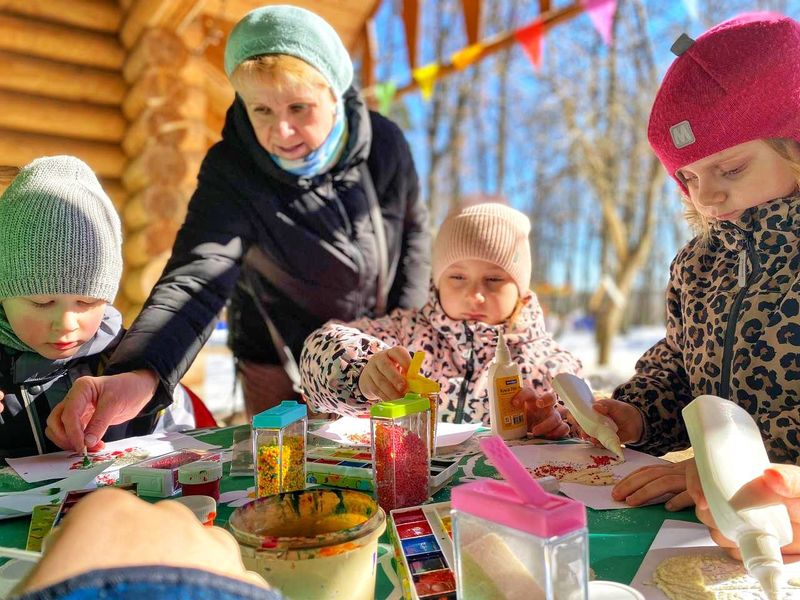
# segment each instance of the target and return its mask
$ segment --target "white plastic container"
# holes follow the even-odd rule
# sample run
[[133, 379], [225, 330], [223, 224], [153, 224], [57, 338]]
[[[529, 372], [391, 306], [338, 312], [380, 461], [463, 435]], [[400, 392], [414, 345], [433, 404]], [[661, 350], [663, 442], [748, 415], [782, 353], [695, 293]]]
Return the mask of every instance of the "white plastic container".
[[703, 490], [713, 517], [721, 533], [738, 544], [745, 568], [760, 584], [770, 599], [778, 597], [778, 591], [783, 584], [783, 562], [780, 547], [792, 541], [792, 528], [787, 509], [784, 505], [753, 507], [739, 505], [734, 497], [743, 485], [759, 477], [770, 464], [759, 430], [749, 413], [735, 403], [709, 394], [698, 397], [684, 408], [682, 413], [695, 454], [695, 459]]
[[608, 417], [599, 413], [593, 409], [594, 396], [588, 384], [581, 378], [569, 373], [559, 373], [553, 378], [552, 383], [554, 389], [584, 432], [598, 440], [603, 446], [617, 455], [620, 459], [624, 458], [623, 451], [617, 432], [618, 426]]
[[521, 372], [519, 366], [511, 360], [510, 354], [502, 333], [500, 331], [495, 357], [488, 372], [491, 429], [492, 433], [506, 440], [523, 438], [527, 432], [527, 426], [524, 406], [518, 408], [513, 406], [511, 402], [514, 397], [521, 388]]

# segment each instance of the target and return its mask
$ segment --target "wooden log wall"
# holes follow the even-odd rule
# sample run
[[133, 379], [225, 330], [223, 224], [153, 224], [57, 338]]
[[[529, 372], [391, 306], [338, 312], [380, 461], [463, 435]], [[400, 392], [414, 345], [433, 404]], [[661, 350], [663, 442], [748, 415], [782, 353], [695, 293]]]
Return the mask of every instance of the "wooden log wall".
[[[0, 0], [0, 162], [0, 166], [21, 167], [40, 155], [71, 154], [83, 159], [94, 169], [119, 212], [123, 221], [125, 272], [116, 302], [128, 325], [137, 314], [167, 260], [176, 233], [184, 217], [202, 157], [218, 136], [225, 111], [234, 94], [220, 70], [206, 64], [205, 45], [208, 23], [198, 0], [46, 0]], [[8, 183], [8, 176], [0, 177], [0, 193]]]

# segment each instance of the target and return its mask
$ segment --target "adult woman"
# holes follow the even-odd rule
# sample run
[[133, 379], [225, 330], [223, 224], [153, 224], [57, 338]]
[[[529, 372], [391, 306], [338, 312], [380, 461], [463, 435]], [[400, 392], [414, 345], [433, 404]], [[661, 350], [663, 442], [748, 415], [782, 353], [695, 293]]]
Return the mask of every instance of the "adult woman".
[[158, 384], [171, 389], [185, 372], [210, 333], [215, 317], [231, 295], [231, 345], [241, 368], [248, 411], [252, 414], [292, 394], [291, 380], [282, 367], [292, 365], [306, 335], [330, 318], [349, 319], [401, 306], [420, 306], [425, 300], [429, 275], [429, 239], [426, 209], [419, 199], [416, 173], [408, 147], [397, 125], [368, 110], [352, 86], [352, 63], [335, 31], [316, 14], [293, 6], [268, 6], [252, 11], [235, 26], [225, 48], [225, 69], [238, 94], [227, 115], [222, 141], [211, 148], [201, 167], [197, 188], [165, 271], [106, 370], [115, 376], [78, 381], [64, 402], [64, 409], [48, 423], [50, 438], [63, 447], [82, 447], [84, 438], [89, 447], [105, 427], [133, 411], [159, 409], [147, 404]]

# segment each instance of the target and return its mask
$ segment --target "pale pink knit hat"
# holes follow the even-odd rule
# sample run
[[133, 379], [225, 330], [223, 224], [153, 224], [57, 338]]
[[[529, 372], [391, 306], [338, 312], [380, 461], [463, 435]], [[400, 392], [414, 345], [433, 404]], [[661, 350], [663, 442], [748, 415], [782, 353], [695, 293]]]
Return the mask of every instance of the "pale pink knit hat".
[[433, 245], [432, 264], [433, 283], [438, 287], [440, 278], [445, 269], [457, 261], [468, 259], [478, 259], [498, 265], [512, 277], [520, 290], [520, 294], [525, 294], [530, 290], [531, 268], [531, 252], [529, 240], [530, 222], [526, 215], [506, 205], [495, 203], [484, 203], [466, 207], [449, 215], [442, 224]]
[[740, 15], [713, 27], [695, 41], [683, 34], [672, 48], [678, 56], [666, 73], [652, 107], [648, 129], [648, 138], [655, 152], [670, 175], [687, 191], [675, 173], [681, 167], [738, 144], [764, 138], [787, 138], [800, 141], [800, 23], [777, 13], [754, 12]]

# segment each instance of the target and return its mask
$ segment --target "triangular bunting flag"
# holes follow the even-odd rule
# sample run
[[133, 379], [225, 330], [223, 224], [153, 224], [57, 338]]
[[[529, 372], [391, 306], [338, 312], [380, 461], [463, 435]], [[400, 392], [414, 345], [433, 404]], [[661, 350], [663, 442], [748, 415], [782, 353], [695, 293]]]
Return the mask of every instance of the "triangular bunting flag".
[[456, 52], [451, 55], [451, 62], [456, 69], [461, 70], [475, 62], [483, 50], [484, 45], [479, 42], [468, 46]]
[[378, 103], [378, 109], [381, 114], [387, 115], [390, 111], [393, 100], [397, 90], [397, 85], [393, 82], [388, 82], [375, 83], [374, 87], [374, 95]]
[[594, 27], [597, 31], [606, 45], [610, 45], [612, 41], [612, 32], [613, 20], [617, 5], [617, 0], [581, 0], [581, 3], [588, 14]]
[[412, 76], [419, 86], [423, 99], [427, 101], [432, 96], [440, 66], [438, 63], [432, 63], [412, 70]]
[[697, 23], [700, 19], [698, 4], [697, 0], [683, 0], [683, 4], [686, 11], [691, 20]]
[[514, 36], [516, 40], [523, 48], [536, 70], [540, 70], [542, 55], [542, 46], [544, 31], [544, 25], [542, 21], [538, 20], [529, 25], [514, 31]]

